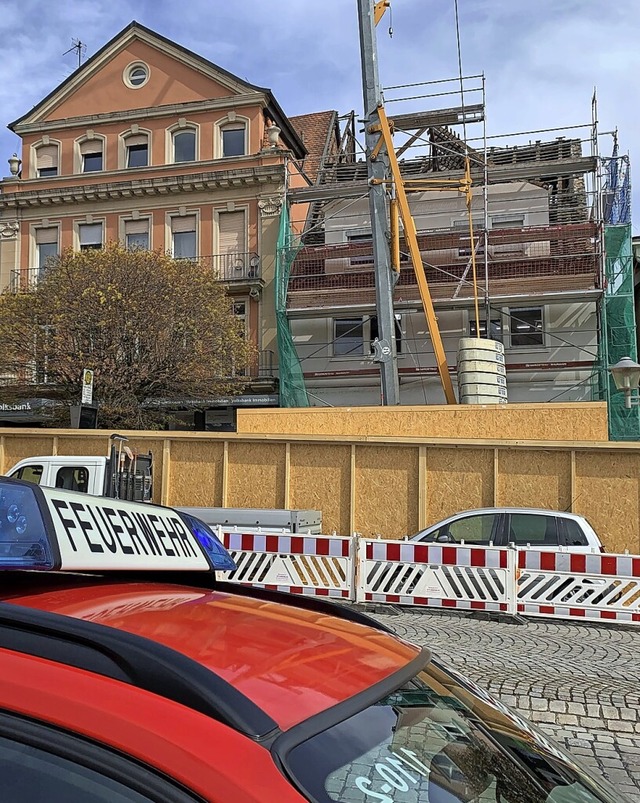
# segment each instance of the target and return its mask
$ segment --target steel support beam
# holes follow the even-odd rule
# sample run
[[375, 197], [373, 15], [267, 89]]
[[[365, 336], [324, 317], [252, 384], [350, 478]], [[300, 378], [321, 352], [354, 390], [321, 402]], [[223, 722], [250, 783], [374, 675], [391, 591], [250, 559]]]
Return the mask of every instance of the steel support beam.
[[[488, 185], [561, 176], [583, 175], [596, 169], [597, 164], [595, 159], [587, 156], [567, 159], [524, 162], [513, 164], [495, 165], [489, 164], [488, 171]], [[290, 191], [289, 197], [292, 202], [306, 203], [318, 200], [327, 201], [340, 198], [353, 198], [367, 193], [367, 187], [364, 181], [345, 181], [302, 188], [295, 188]], [[464, 169], [456, 170], [419, 173], [409, 173], [406, 169], [406, 180], [410, 182], [412, 177], [439, 181], [460, 180], [464, 178]], [[482, 182], [483, 166], [471, 164], [471, 172], [477, 185]]]
[[391, 136], [391, 130], [382, 104], [378, 110], [380, 134], [384, 140], [393, 178], [399, 213], [403, 223], [406, 242], [411, 256], [428, 327], [436, 359], [437, 367], [445, 397], [448, 404], [456, 404], [457, 401], [448, 367], [446, 356], [426, 277], [418, 243], [415, 223], [411, 214], [398, 162], [395, 153]]
[[384, 181], [388, 176], [388, 156], [383, 150], [373, 162], [370, 157], [378, 145], [379, 137], [371, 128], [380, 124], [379, 114], [382, 98], [378, 74], [374, 7], [373, 0], [358, 0], [358, 10], [362, 71], [367, 162], [369, 185], [369, 199], [372, 233], [376, 296], [376, 305], [379, 339], [374, 345], [374, 360], [380, 364], [382, 405], [398, 405], [400, 400], [393, 302], [393, 291], [398, 275], [391, 268], [389, 220], [387, 205], [387, 193]]

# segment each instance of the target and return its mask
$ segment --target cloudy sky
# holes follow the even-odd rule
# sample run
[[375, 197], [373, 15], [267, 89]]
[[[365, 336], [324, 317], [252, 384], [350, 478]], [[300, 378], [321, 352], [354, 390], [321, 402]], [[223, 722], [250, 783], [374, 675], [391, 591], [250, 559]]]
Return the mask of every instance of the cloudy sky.
[[[0, 69], [0, 162], [19, 149], [18, 139], [3, 126], [25, 113], [77, 67], [77, 55], [67, 52], [74, 38], [86, 43], [86, 58], [134, 19], [254, 84], [270, 87], [285, 111], [292, 115], [327, 109], [362, 111], [362, 99], [356, 0], [183, 0], [180, 4], [163, 0], [1, 0], [0, 33], [3, 45]], [[487, 92], [487, 130], [489, 135], [590, 123], [592, 90], [597, 87], [600, 131], [619, 130], [620, 151], [640, 161], [640, 104], [637, 89], [640, 66], [640, 0], [458, 0], [464, 74], [485, 73]], [[380, 82], [385, 86], [414, 83], [457, 76], [458, 70], [454, 9], [454, 0], [392, 0], [393, 38], [388, 36], [389, 12], [378, 28]], [[611, 152], [612, 136], [602, 135], [600, 145], [603, 155]], [[401, 110], [402, 104], [389, 104], [390, 114]], [[441, 98], [436, 106], [448, 106], [451, 99]], [[422, 108], [428, 108], [433, 101], [420, 101]], [[420, 88], [405, 91], [417, 94], [427, 90]], [[387, 100], [403, 93], [387, 92]], [[572, 132], [587, 137], [587, 129]], [[640, 178], [635, 201], [640, 202]], [[634, 229], [640, 232], [638, 212]]]

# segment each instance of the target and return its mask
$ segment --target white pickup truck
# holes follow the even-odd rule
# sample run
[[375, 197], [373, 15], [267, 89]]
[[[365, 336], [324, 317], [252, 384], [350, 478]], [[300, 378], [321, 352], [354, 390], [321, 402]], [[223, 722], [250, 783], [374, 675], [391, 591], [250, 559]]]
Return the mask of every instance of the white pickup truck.
[[133, 501], [150, 502], [152, 498], [152, 456], [150, 452], [145, 455], [135, 455], [125, 444], [127, 438], [112, 435], [110, 456], [83, 456], [69, 455], [35, 456], [22, 459], [8, 470], [7, 476], [32, 482], [43, 486], [59, 488], [96, 495]]
[[[115, 434], [111, 439], [110, 456], [63, 455], [26, 457], [19, 461], [7, 471], [7, 476], [32, 482], [43, 486], [61, 488], [96, 495], [132, 501], [152, 502], [153, 463], [152, 454], [136, 455], [126, 445], [127, 438]], [[195, 516], [212, 526], [219, 525], [252, 529], [259, 528], [263, 531], [322, 534], [322, 513], [316, 510], [249, 509], [241, 508], [182, 507], [177, 509]]]

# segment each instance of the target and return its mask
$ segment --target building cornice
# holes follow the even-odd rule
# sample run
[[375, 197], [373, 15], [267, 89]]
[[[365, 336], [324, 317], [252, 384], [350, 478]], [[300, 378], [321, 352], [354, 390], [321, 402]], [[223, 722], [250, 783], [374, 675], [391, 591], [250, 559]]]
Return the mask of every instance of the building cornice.
[[250, 106], [259, 106], [265, 109], [268, 105], [268, 99], [264, 94], [252, 93], [212, 99], [204, 101], [194, 101], [183, 103], [141, 108], [91, 115], [85, 115], [57, 120], [41, 121], [17, 124], [14, 128], [15, 133], [21, 136], [36, 133], [48, 133], [58, 130], [87, 127], [97, 128], [102, 125], [120, 122], [143, 121], [153, 118], [157, 118], [177, 116], [186, 116], [206, 111], [226, 110], [236, 108]]
[[43, 190], [24, 191], [0, 194], [0, 209], [12, 209], [30, 207], [73, 204], [80, 202], [151, 196], [173, 195], [192, 192], [249, 187], [259, 188], [273, 183], [282, 184], [284, 173], [284, 165], [279, 164], [264, 166], [208, 171], [179, 175], [160, 175], [156, 177], [81, 185], [69, 185]]

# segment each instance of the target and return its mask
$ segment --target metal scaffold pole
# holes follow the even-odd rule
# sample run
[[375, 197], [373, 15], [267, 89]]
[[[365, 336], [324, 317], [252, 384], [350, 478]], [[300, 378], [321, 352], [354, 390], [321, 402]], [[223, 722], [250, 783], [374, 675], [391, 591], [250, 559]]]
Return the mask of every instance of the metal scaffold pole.
[[375, 28], [374, 5], [372, 0], [358, 0], [358, 9], [364, 102], [364, 114], [369, 185], [369, 195], [376, 291], [376, 306], [379, 340], [374, 345], [374, 360], [380, 363], [382, 405], [396, 405], [400, 403], [393, 301], [393, 290], [399, 274], [391, 269], [389, 215], [387, 207], [386, 188], [384, 182], [388, 175], [388, 160], [383, 148], [375, 159], [370, 158], [378, 143], [379, 136], [374, 130], [380, 123], [378, 110], [382, 102], [381, 90], [379, 85]]

